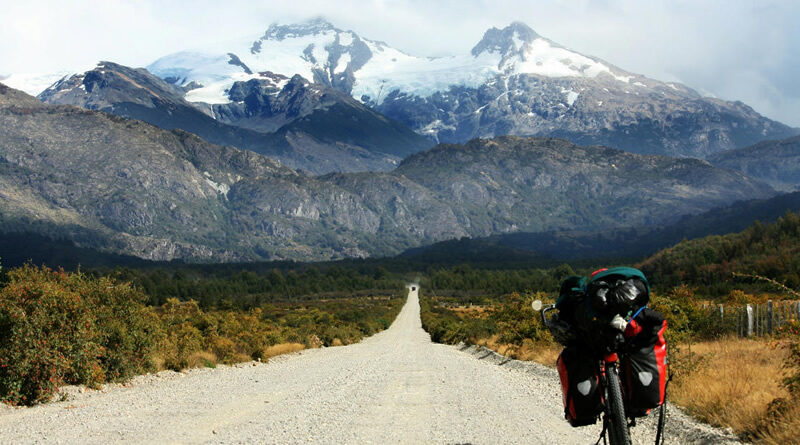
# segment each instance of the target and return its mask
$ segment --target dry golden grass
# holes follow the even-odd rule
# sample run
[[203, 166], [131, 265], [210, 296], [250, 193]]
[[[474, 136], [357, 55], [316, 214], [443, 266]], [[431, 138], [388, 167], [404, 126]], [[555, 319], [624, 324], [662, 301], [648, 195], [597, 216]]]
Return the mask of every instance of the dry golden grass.
[[209, 351], [200, 351], [194, 353], [189, 356], [187, 360], [189, 369], [190, 368], [213, 367], [217, 364], [218, 360], [217, 356], [213, 353]]
[[550, 367], [554, 367], [561, 348], [557, 345], [545, 343], [535, 343], [529, 339], [525, 339], [521, 346], [502, 343], [498, 341], [499, 336], [495, 335], [491, 337], [479, 340], [477, 344], [493, 350], [499, 354], [519, 360], [532, 361], [543, 364]]
[[159, 371], [166, 369], [166, 359], [160, 354], [153, 354], [151, 357], [151, 361], [152, 363], [154, 368]]
[[262, 360], [266, 361], [270, 358], [278, 355], [301, 351], [301, 350], [305, 349], [305, 345], [301, 343], [281, 343], [268, 347], [263, 350], [262, 356]]
[[774, 445], [795, 444], [800, 443], [800, 405], [796, 404], [787, 403], [787, 410], [765, 422], [763, 427], [754, 437], [754, 442]]
[[[696, 417], [713, 425], [732, 428], [739, 436], [752, 438], [758, 435], [758, 429], [763, 428], [769, 404], [777, 398], [787, 397], [788, 393], [780, 384], [783, 377], [782, 365], [786, 357], [786, 349], [772, 346], [764, 340], [751, 340], [734, 338], [693, 344], [690, 350], [697, 355], [699, 367], [670, 385], [669, 398]], [[777, 424], [773, 429], [776, 438], [783, 434], [790, 434], [796, 444], [800, 430], [800, 420], [794, 420], [793, 432], [780, 428]]]

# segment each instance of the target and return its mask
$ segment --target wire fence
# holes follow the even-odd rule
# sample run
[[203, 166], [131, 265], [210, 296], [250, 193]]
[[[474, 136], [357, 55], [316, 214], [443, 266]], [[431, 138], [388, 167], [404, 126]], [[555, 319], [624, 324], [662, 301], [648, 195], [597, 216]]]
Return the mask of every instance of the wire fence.
[[727, 305], [705, 306], [709, 311], [713, 312], [712, 316], [718, 316], [720, 323], [733, 329], [740, 337], [761, 337], [771, 335], [789, 320], [800, 320], [800, 301], [796, 300], [790, 301], [770, 301], [765, 303], [736, 306]]

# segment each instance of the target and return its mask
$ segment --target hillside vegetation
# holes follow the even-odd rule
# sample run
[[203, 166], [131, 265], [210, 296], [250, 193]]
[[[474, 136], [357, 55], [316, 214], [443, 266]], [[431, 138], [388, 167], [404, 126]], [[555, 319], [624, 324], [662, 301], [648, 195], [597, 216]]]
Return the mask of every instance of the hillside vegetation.
[[800, 191], [776, 196], [768, 199], [740, 201], [724, 207], [718, 207], [702, 213], [684, 216], [674, 224], [663, 226], [647, 226], [590, 231], [567, 230], [531, 233], [519, 232], [482, 238], [464, 238], [445, 241], [409, 250], [403, 254], [403, 258], [429, 263], [456, 265], [466, 263], [497, 268], [522, 263], [549, 266], [569, 260], [572, 265], [589, 263], [637, 261], [683, 240], [739, 232], [750, 226], [757, 220], [763, 222], [774, 222], [788, 211], [800, 212]]
[[766, 182], [778, 190], [796, 191], [800, 182], [800, 135], [786, 139], [763, 141], [748, 147], [724, 151], [713, 154], [707, 158], [713, 165], [739, 171], [749, 176]]
[[739, 233], [688, 240], [660, 252], [642, 262], [639, 266], [657, 285], [665, 287], [683, 284], [698, 286], [708, 290], [713, 295], [719, 295], [731, 290], [734, 273], [760, 276], [776, 280], [793, 289], [800, 288], [800, 214], [788, 212], [776, 222], [772, 224], [756, 223]]

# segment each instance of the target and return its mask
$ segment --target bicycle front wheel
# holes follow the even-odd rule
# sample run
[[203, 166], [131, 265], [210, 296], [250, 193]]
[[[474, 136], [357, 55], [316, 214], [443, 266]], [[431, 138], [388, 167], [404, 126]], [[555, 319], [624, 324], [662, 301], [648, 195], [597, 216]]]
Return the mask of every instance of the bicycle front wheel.
[[616, 366], [611, 364], [606, 367], [606, 389], [607, 387], [606, 402], [607, 406], [604, 420], [605, 420], [610, 439], [610, 445], [630, 445], [631, 443], [622, 397], [619, 374]]

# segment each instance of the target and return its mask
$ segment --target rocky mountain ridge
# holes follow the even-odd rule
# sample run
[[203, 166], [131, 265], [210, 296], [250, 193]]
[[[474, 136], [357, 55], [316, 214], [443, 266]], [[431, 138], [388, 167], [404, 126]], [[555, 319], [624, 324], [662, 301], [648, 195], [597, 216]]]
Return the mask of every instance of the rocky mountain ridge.
[[791, 212], [800, 212], [800, 192], [794, 192], [769, 198], [736, 202], [728, 206], [714, 208], [702, 213], [684, 216], [672, 225], [618, 228], [596, 231], [550, 231], [534, 233], [519, 232], [482, 238], [466, 238], [449, 240], [408, 250], [402, 254], [403, 258], [430, 264], [499, 263], [536, 263], [551, 266], [567, 261], [585, 261], [613, 263], [628, 262], [641, 259], [688, 239], [739, 232], [756, 222], [771, 223]]
[[776, 189], [789, 192], [800, 189], [800, 135], [788, 139], [769, 141], [764, 141], [749, 147], [716, 153], [707, 159], [716, 166], [727, 168], [738, 171], [767, 183]]
[[683, 214], [697, 212], [737, 200], [773, 196], [772, 188], [730, 170], [715, 168], [703, 161], [639, 155], [602, 147], [580, 147], [563, 140], [509, 137], [473, 140], [466, 144], [445, 144], [407, 158], [392, 172], [337, 173], [316, 177], [306, 176], [252, 152], [214, 145], [182, 130], [167, 131], [139, 121], [75, 107], [46, 105], [18, 91], [0, 85], [0, 226], [3, 231], [25, 230], [68, 238], [83, 246], [159, 260], [180, 258], [195, 261], [293, 259], [309, 260], [394, 254], [413, 247], [445, 239], [547, 229], [594, 229], [668, 222]]
[[73, 105], [141, 120], [169, 130], [179, 128], [196, 134], [210, 142], [251, 150], [277, 160], [288, 166], [315, 174], [322, 174], [334, 171], [383, 171], [392, 169], [406, 155], [428, 147], [433, 144], [402, 125], [373, 111], [339, 91], [311, 83], [299, 76], [289, 78], [265, 73], [266, 77], [233, 84], [230, 95], [236, 100], [228, 104], [205, 104], [186, 101], [183, 96], [193, 87], [181, 88], [167, 83], [143, 69], [134, 69], [110, 62], [101, 62], [92, 70], [64, 78], [40, 94], [39, 99], [50, 104]]

